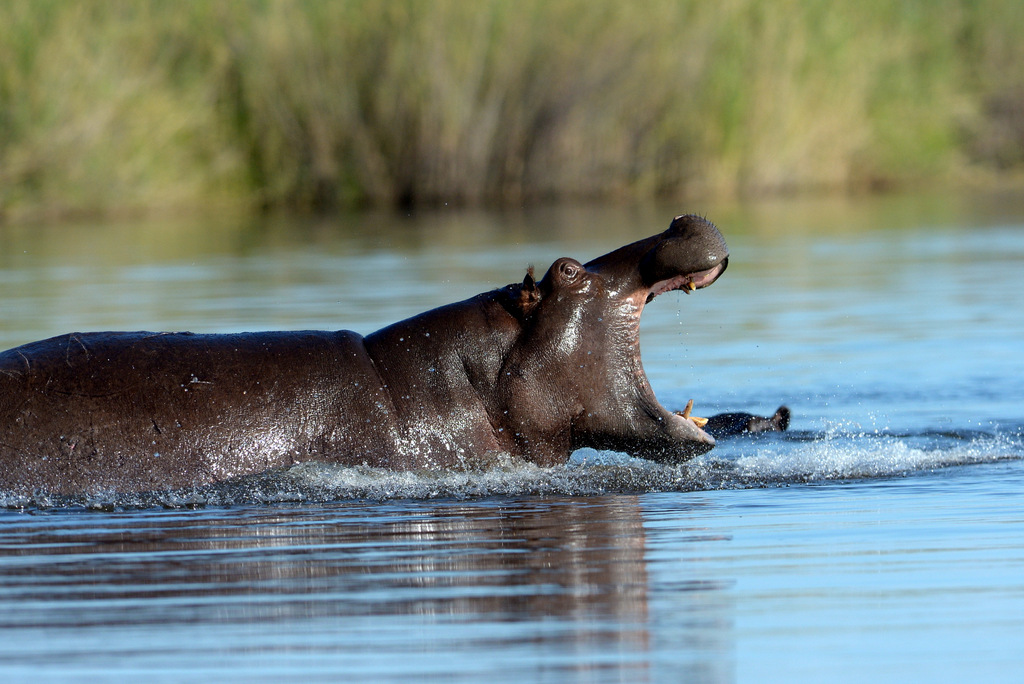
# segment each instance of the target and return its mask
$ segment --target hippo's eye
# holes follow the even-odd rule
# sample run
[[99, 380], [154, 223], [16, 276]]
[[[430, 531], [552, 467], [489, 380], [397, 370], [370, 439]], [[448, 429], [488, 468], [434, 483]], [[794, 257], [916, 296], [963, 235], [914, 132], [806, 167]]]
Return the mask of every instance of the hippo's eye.
[[571, 281], [576, 279], [579, 274], [580, 267], [570, 262], [563, 262], [559, 267], [562, 274], [566, 280]]

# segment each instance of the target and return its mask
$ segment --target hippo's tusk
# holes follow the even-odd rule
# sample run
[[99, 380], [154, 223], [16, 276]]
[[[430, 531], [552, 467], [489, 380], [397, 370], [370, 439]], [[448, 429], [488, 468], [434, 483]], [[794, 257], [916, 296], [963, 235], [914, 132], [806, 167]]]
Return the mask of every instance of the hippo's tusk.
[[689, 419], [690, 415], [693, 405], [693, 401], [694, 400], [690, 399], [687, 404], [683, 411], [680, 415], [684, 418]]
[[708, 423], [708, 419], [691, 415], [691, 411], [693, 406], [693, 401], [691, 398], [682, 412], [676, 412], [677, 415], [694, 423], [697, 427], [702, 428]]

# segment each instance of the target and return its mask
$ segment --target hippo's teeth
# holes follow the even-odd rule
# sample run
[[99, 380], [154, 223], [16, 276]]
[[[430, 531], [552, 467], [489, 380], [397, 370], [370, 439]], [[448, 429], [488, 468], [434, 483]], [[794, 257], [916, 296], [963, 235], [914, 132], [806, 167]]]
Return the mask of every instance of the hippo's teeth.
[[690, 399], [687, 404], [683, 411], [680, 415], [684, 418], [689, 418], [693, 405], [693, 401], [694, 400]]
[[677, 414], [683, 418], [689, 420], [694, 423], [697, 427], [702, 428], [708, 423], [708, 419], [694, 416], [691, 416], [691, 412], [693, 405], [693, 400], [690, 399], [683, 411]]
[[697, 288], [695, 283], [691, 280], [686, 285], [687, 290], [691, 292], [696, 290]]

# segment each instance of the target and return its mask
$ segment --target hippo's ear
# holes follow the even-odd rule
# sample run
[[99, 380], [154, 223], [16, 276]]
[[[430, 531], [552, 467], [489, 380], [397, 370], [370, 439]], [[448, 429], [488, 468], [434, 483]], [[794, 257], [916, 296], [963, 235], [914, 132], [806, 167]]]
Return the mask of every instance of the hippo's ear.
[[536, 282], [534, 276], [534, 267], [531, 263], [528, 267], [526, 276], [524, 277], [523, 286], [523, 290], [536, 291]]
[[519, 299], [518, 304], [524, 315], [528, 315], [534, 309], [541, 299], [541, 293], [534, 277], [534, 268], [532, 264], [528, 268], [527, 273], [520, 288]]

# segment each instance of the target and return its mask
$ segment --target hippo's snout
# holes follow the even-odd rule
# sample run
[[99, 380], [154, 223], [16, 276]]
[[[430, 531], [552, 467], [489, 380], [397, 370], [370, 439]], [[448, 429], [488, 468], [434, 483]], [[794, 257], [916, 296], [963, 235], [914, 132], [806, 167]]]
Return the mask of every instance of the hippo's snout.
[[691, 215], [684, 215], [675, 218], [669, 228], [643, 257], [639, 264], [639, 271], [644, 284], [650, 287], [658, 283], [679, 278], [685, 278], [685, 288], [677, 286], [664, 289], [696, 289], [712, 284], [726, 269], [729, 253], [724, 238], [713, 224], [702, 217]]

